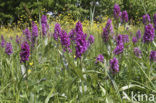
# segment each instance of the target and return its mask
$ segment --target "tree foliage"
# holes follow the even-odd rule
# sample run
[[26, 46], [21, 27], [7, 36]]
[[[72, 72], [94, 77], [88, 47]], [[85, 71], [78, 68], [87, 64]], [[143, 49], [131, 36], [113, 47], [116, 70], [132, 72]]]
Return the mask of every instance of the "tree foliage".
[[46, 13], [47, 12], [42, 12], [43, 7], [44, 8], [48, 11], [52, 11], [55, 15], [64, 14], [69, 14], [73, 15], [73, 19], [78, 19], [88, 18], [90, 14], [90, 10], [95, 7], [95, 16], [99, 16], [112, 15], [112, 9], [115, 3], [118, 3], [121, 7], [122, 10], [127, 10], [130, 17], [130, 18], [135, 19], [137, 19], [143, 15], [143, 14], [148, 13], [152, 15], [156, 12], [155, 5], [156, 7], [156, 0], [0, 0], [0, 24], [6, 24], [10, 23], [15, 22], [21, 17], [19, 16], [25, 16], [25, 19], [26, 21], [31, 18], [32, 19], [36, 19], [35, 17], [39, 18], [39, 13], [42, 14]]

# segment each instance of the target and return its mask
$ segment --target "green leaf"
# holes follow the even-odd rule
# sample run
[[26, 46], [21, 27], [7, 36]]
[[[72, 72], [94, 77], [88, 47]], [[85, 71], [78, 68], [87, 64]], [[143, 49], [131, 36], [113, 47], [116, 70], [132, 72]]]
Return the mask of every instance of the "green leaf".
[[54, 88], [52, 88], [50, 92], [46, 98], [45, 101], [45, 103], [48, 103], [50, 98], [54, 96], [53, 94], [54, 90]]

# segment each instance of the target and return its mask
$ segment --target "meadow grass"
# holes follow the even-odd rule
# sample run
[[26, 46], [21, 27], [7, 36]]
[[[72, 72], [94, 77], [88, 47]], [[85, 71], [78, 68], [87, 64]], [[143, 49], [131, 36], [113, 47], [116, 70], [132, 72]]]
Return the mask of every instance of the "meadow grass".
[[[127, 31], [122, 24], [118, 29], [119, 34], [128, 34], [130, 41], [124, 44], [125, 45], [124, 52], [118, 55], [114, 55], [113, 51], [116, 46], [115, 40], [111, 37], [108, 43], [104, 43], [101, 37], [102, 33], [106, 23], [107, 19], [101, 23], [95, 23], [91, 24], [87, 21], [82, 22], [84, 31], [88, 35], [87, 38], [91, 34], [94, 36], [95, 40], [94, 42], [82, 56], [81, 58], [75, 59], [75, 47], [73, 41], [70, 47], [73, 51], [70, 53], [63, 51], [60, 41], [55, 41], [51, 35], [53, 34], [54, 30], [54, 26], [56, 22], [52, 21], [51, 23], [49, 19], [50, 28], [47, 34], [44, 38], [40, 29], [39, 34], [36, 44], [30, 55], [29, 61], [26, 62], [26, 64], [20, 62], [20, 44], [16, 44], [15, 35], [22, 35], [22, 31], [17, 28], [11, 29], [1, 28], [0, 33], [4, 35], [7, 42], [11, 42], [13, 46], [13, 52], [10, 56], [5, 53], [5, 48], [0, 47], [0, 102], [3, 103], [44, 103], [96, 103], [123, 103], [134, 102], [131, 98], [131, 92], [133, 91], [137, 93], [139, 92], [145, 94], [156, 94], [156, 84], [155, 80], [156, 76], [156, 67], [155, 62], [151, 62], [149, 58], [150, 51], [156, 50], [156, 44], [155, 40], [150, 43], [144, 43], [140, 39], [135, 45], [132, 41], [132, 38], [136, 33], [139, 28], [143, 37], [144, 29], [144, 25], [131, 25]], [[118, 58], [119, 62], [119, 72], [115, 74], [110, 73], [110, 66], [109, 61], [114, 57]], [[73, 28], [75, 28], [76, 21], [71, 23], [66, 21], [60, 21], [61, 28], [68, 32]], [[133, 51], [134, 47], [138, 47], [142, 52], [141, 58], [136, 57]], [[96, 64], [96, 57], [101, 53], [104, 57], [104, 62]], [[129, 99], [123, 99], [123, 93], [126, 94]], [[23, 74], [21, 70], [25, 70], [26, 68], [27, 74]], [[13, 38], [11, 41], [9, 37], [10, 34]], [[114, 33], [115, 35], [116, 30], [114, 28]], [[143, 101], [148, 103], [150, 101]]]

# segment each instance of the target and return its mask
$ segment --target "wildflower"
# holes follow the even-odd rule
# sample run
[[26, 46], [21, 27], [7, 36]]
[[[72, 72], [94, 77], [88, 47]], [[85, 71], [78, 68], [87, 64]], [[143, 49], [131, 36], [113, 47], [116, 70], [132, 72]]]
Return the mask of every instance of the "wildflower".
[[75, 38], [76, 34], [76, 33], [75, 29], [72, 29], [69, 33], [69, 38], [73, 41], [75, 41], [76, 36]]
[[37, 25], [33, 22], [32, 23], [32, 48], [34, 46], [36, 39], [38, 36], [38, 29]]
[[83, 32], [83, 30], [82, 25], [80, 21], [79, 20], [76, 24], [75, 31], [78, 33]]
[[87, 50], [87, 43], [86, 38], [86, 34], [84, 34], [82, 33], [84, 32], [80, 32], [83, 34], [77, 34], [77, 35], [81, 35], [82, 36], [77, 36], [76, 41], [76, 56], [79, 57]]
[[41, 19], [41, 23], [48, 25], [47, 24], [47, 16], [46, 15], [42, 15]]
[[122, 15], [121, 14], [120, 8], [118, 4], [115, 4], [114, 7], [113, 12], [114, 10], [114, 18], [116, 19], [120, 19], [118, 18]]
[[154, 40], [155, 31], [152, 25], [153, 24], [149, 24], [145, 26], [145, 32], [143, 38], [143, 42], [150, 42]]
[[42, 27], [42, 33], [44, 37], [47, 33], [48, 28], [49, 30], [49, 26], [47, 22], [47, 16], [46, 15], [42, 15], [41, 21]]
[[62, 32], [61, 37], [61, 42], [62, 46], [65, 51], [67, 50], [71, 50], [69, 49], [70, 43], [70, 39], [66, 32], [64, 30], [60, 31]]
[[[114, 52], [115, 55], [121, 54], [123, 52], [124, 48], [124, 44], [122, 43], [124, 43], [123, 40], [123, 36], [122, 35], [118, 35], [117, 40], [116, 38], [117, 45], [113, 52]], [[124, 41], [127, 41], [127, 36], [126, 39]]]
[[121, 21], [125, 23], [128, 22], [128, 14], [126, 10], [122, 12], [122, 16], [121, 17], [123, 18], [120, 20], [123, 20]]
[[122, 35], [122, 39], [123, 43], [129, 42], [129, 36], [127, 35]]
[[105, 27], [109, 32], [109, 33], [113, 33], [113, 31], [112, 20], [110, 19], [109, 18]]
[[5, 45], [5, 41], [3, 35], [1, 35], [1, 46], [3, 49]]
[[75, 58], [76, 58], [75, 54], [74, 57]]
[[[77, 34], [79, 35], [83, 35], [81, 36], [77, 36], [76, 41], [76, 58], [78, 58], [79, 56], [79, 59], [82, 55], [87, 49], [87, 43], [86, 38], [86, 34]], [[83, 33], [82, 31], [81, 33]]]
[[107, 42], [109, 38], [109, 34], [106, 28], [103, 28], [103, 31], [102, 38], [104, 42]]
[[47, 33], [47, 31], [46, 24], [42, 23], [42, 33], [44, 37]]
[[30, 41], [31, 41], [31, 33], [27, 27], [24, 31], [23, 29], [23, 34], [25, 35], [27, 40]]
[[38, 37], [38, 27], [37, 26], [33, 21], [32, 26], [32, 38]]
[[88, 43], [87, 41], [88, 45], [89, 46], [94, 43], [94, 36], [92, 35], [90, 35], [88, 39]]
[[60, 24], [56, 23], [55, 25], [53, 37], [55, 38], [53, 39], [57, 41], [58, 40], [58, 36], [59, 38], [61, 34], [61, 29]]
[[110, 68], [113, 73], [119, 72], [119, 66], [118, 61], [114, 56], [114, 58], [110, 60]]
[[139, 40], [141, 37], [141, 31], [139, 29], [136, 34], [136, 38]]
[[142, 53], [140, 49], [136, 47], [135, 46], [134, 51], [135, 56], [138, 56], [136, 57], [141, 58], [141, 53]]
[[153, 19], [153, 21], [155, 29], [156, 31], [156, 14], [155, 12]]
[[16, 35], [16, 43], [19, 44], [20, 43], [20, 39], [18, 35]]
[[94, 63], [102, 62], [103, 64], [104, 58], [102, 54], [99, 54], [96, 58], [96, 62]]
[[29, 65], [32, 66], [33, 64], [33, 62], [30, 62]]
[[30, 51], [29, 46], [30, 45], [26, 42], [24, 42], [21, 46], [21, 50], [20, 54], [21, 60], [20, 61], [25, 63], [25, 62], [29, 60]]
[[144, 14], [146, 15], [143, 15], [142, 20], [143, 18], [143, 24], [146, 25], [151, 21], [150, 16], [148, 14]]
[[6, 54], [11, 55], [13, 52], [12, 44], [11, 43], [7, 43], [6, 45], [5, 52]]
[[1, 36], [1, 40], [4, 40], [4, 38], [2, 34]]
[[87, 34], [84, 34], [83, 31], [82, 25], [80, 21], [79, 20], [76, 24], [75, 30], [76, 32], [76, 40], [75, 38], [76, 47], [75, 45], [76, 51], [76, 55], [75, 53], [76, 57], [76, 58], [80, 58], [82, 55], [87, 49], [87, 41], [86, 40]]
[[103, 31], [102, 38], [104, 42], [107, 42], [109, 38], [109, 34], [114, 32], [113, 31], [112, 23], [111, 19], [108, 19], [107, 23], [105, 27], [104, 29], [103, 27]]
[[121, 34], [117, 36], [119, 37], [116, 38], [117, 45], [119, 45], [123, 43], [123, 36]]
[[151, 51], [150, 56], [150, 60], [156, 62], [156, 51]]
[[133, 37], [132, 40], [132, 41], [134, 44], [138, 41], [137, 37]]
[[115, 55], [121, 54], [123, 52], [124, 48], [124, 47], [123, 43], [119, 43], [121, 44], [117, 45], [113, 52], [114, 52]]

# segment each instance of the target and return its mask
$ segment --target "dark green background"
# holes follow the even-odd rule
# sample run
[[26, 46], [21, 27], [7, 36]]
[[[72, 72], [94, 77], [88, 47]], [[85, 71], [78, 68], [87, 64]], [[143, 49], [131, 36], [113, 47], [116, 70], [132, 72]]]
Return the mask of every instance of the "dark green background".
[[[0, 24], [6, 24], [10, 23], [17, 22], [17, 21], [21, 15], [25, 16], [26, 17], [25, 21], [27, 21], [28, 18], [36, 19], [33, 17], [37, 16], [38, 19], [38, 17], [39, 12], [41, 15], [46, 13], [42, 12], [41, 12], [43, 8], [45, 8], [49, 11], [50, 11], [54, 12], [56, 16], [61, 13], [65, 15], [65, 14], [69, 13], [73, 15], [73, 19], [79, 19], [84, 20], [82, 19], [88, 18], [89, 20], [90, 10], [90, 9], [94, 7], [95, 2], [99, 1], [99, 5], [95, 7], [95, 16], [93, 17], [102, 16], [106, 16], [104, 15], [112, 16], [113, 11], [113, 7], [115, 3], [118, 3], [120, 6], [122, 11], [123, 10], [127, 10], [130, 18], [134, 20], [138, 20], [143, 14], [147, 13], [151, 15], [152, 16], [156, 11], [156, 0], [39, 0], [38, 1], [37, 3], [37, 0], [0, 0]], [[94, 3], [92, 7], [90, 4], [90, 2], [93, 1]], [[63, 9], [64, 7], [65, 9], [65, 10]], [[81, 5], [76, 5], [79, 4]]]

